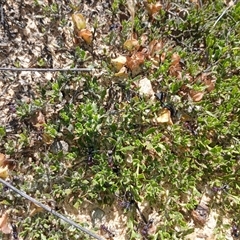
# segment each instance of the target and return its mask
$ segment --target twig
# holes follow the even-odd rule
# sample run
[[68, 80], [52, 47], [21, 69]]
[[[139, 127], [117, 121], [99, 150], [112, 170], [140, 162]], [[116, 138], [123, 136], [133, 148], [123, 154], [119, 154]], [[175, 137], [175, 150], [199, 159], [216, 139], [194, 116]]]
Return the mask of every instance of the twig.
[[202, 0], [198, 0], [198, 4], [201, 9], [203, 6]]
[[61, 71], [59, 72], [68, 71], [84, 71], [84, 72], [88, 71], [92, 71], [94, 69], [88, 68], [61, 68], [63, 69], [55, 68], [16, 68], [4, 67], [0, 67], [0, 71], [29, 71], [46, 72], [52, 72]]
[[0, 22], [3, 26], [4, 24], [4, 11], [1, 1], [0, 3]]
[[136, 208], [138, 211], [141, 217], [145, 224], [149, 223], [148, 222], [146, 218], [141, 211], [136, 201], [135, 200], [135, 204]]
[[43, 204], [31, 197], [25, 193], [12, 186], [11, 184], [0, 178], [0, 182], [5, 185], [9, 188], [23, 197], [27, 199], [37, 205], [41, 207], [52, 214], [58, 217], [64, 221], [68, 223], [83, 232], [84, 232], [90, 236], [96, 239], [101, 240], [103, 239], [99, 237], [99, 236], [83, 227], [82, 227], [73, 221], [60, 214], [53, 210], [49, 207]]
[[7, 47], [8, 45], [8, 43], [0, 43], [0, 47]]
[[212, 28], [213, 29], [220, 20], [229, 9], [233, 6], [234, 6], [234, 5], [236, 1], [236, 0], [226, 8], [218, 18], [213, 25]]

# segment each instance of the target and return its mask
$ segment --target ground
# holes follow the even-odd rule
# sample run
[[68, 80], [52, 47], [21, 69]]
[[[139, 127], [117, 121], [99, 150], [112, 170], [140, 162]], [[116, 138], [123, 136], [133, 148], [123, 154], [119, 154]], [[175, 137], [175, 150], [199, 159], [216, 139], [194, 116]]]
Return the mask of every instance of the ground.
[[[208, 1], [200, 0], [178, 1], [136, 1], [114, 0], [110, 1], [44, 0], [1, 0], [0, 5], [0, 69], [0, 90], [0, 176], [19, 189], [83, 226], [93, 231], [103, 238], [128, 239], [237, 239], [239, 220], [239, 145], [239, 70], [240, 4], [236, 1]], [[8, 189], [2, 187], [0, 228], [2, 239], [90, 239], [88, 237]], [[83, 71], [14, 71], [6, 67], [28, 69], [57, 69], [84, 68]]]

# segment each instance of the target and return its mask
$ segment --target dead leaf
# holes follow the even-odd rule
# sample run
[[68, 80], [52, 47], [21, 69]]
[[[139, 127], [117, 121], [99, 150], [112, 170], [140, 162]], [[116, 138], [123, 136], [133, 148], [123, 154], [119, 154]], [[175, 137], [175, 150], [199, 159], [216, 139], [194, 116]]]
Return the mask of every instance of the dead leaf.
[[45, 120], [45, 116], [41, 113], [43, 112], [39, 111], [37, 117], [37, 123], [42, 125], [46, 123]]
[[196, 5], [195, 6], [198, 8], [201, 7], [199, 3], [201, 1], [197, 0], [191, 0], [192, 3]]
[[163, 52], [160, 57], [160, 58], [162, 64], [165, 60], [166, 56], [166, 52]]
[[134, 18], [135, 12], [135, 4], [136, 6], [135, 0], [127, 0], [127, 3], [126, 1], [128, 9], [132, 17], [133, 18]]
[[210, 75], [206, 73], [202, 73], [201, 78], [202, 82], [207, 86], [206, 90], [209, 92], [213, 91], [215, 87], [215, 79]]
[[9, 166], [4, 166], [6, 167], [0, 167], [0, 178], [5, 179], [9, 176], [8, 167]]
[[181, 111], [181, 117], [180, 118], [182, 122], [192, 121], [193, 119], [189, 113], [187, 112]]
[[161, 50], [162, 50], [164, 45], [162, 40], [157, 40], [156, 39], [152, 40], [149, 44], [148, 50], [148, 54], [151, 56], [154, 56], [155, 54], [159, 54]]
[[178, 93], [179, 95], [179, 97], [180, 95], [182, 99], [187, 99], [188, 98], [190, 89], [189, 88], [186, 84], [183, 84], [180, 89]]
[[127, 57], [127, 59], [126, 66], [132, 71], [133, 71], [140, 67], [140, 65], [144, 63], [145, 58], [145, 54], [141, 52], [136, 52], [138, 53], [134, 53], [131, 57]]
[[72, 14], [72, 19], [75, 27], [79, 30], [85, 29], [86, 27], [86, 23], [85, 19], [82, 14], [78, 13], [74, 13], [76, 14]]
[[50, 134], [45, 133], [42, 135], [42, 139], [44, 143], [48, 144], [52, 144], [54, 142], [54, 138], [49, 135]]
[[152, 65], [152, 67], [158, 69], [159, 65], [159, 58], [157, 57], [152, 57], [148, 59], [151, 61]]
[[4, 167], [8, 166], [8, 170], [9, 169], [13, 168], [14, 164], [12, 163], [15, 162], [11, 160], [6, 158], [6, 155], [5, 155], [1, 153], [0, 154], [0, 167], [4, 168]]
[[38, 129], [42, 128], [45, 123], [46, 123], [44, 114], [40, 111], [36, 112], [32, 117], [31, 120], [30, 120], [33, 125], [34, 126]]
[[208, 207], [207, 207], [203, 204], [199, 204], [196, 208], [196, 209], [191, 212], [191, 214], [195, 223], [195, 224], [199, 225], [203, 225], [202, 226], [206, 223], [209, 213]]
[[3, 166], [6, 160], [6, 156], [4, 154], [0, 153], [0, 166]]
[[115, 59], [113, 59], [112, 58], [111, 63], [117, 71], [120, 71], [125, 64], [126, 64], [127, 60], [128, 59], [124, 56], [121, 55]]
[[155, 39], [150, 42], [148, 47], [148, 51], [146, 55], [151, 62], [152, 62], [154, 66], [158, 67], [160, 63], [163, 63], [165, 59], [166, 55], [166, 53], [165, 52], [161, 53], [164, 45], [162, 40], [157, 40]]
[[127, 69], [126, 67], [122, 67], [119, 72], [115, 73], [114, 76], [124, 78], [128, 76]]
[[174, 53], [172, 56], [172, 64], [175, 65], [179, 64], [180, 60], [181, 60], [180, 55], [179, 57], [178, 53]]
[[148, 230], [148, 234], [150, 235], [154, 235], [156, 233], [157, 227], [154, 223], [152, 224], [151, 225], [151, 226]]
[[189, 94], [192, 99], [194, 102], [198, 102], [201, 101], [204, 95], [204, 92], [200, 91], [190, 90]]
[[170, 125], [174, 125], [173, 124], [171, 117], [171, 113], [168, 109], [164, 108], [160, 113], [160, 114], [157, 118], [157, 120], [156, 118], [157, 123], [166, 123]]
[[160, 3], [154, 3], [156, 4], [150, 3], [152, 4], [147, 4], [146, 6], [148, 13], [151, 18], [161, 10], [162, 6]]
[[148, 38], [148, 34], [143, 34], [142, 36], [141, 34], [140, 40], [141, 46], [144, 46], [147, 42]]
[[30, 207], [31, 211], [29, 215], [32, 216], [40, 212], [43, 212], [45, 210], [43, 208], [33, 203], [32, 202]]
[[215, 83], [211, 80], [210, 79], [206, 79], [204, 82], [207, 87], [206, 90], [209, 92], [213, 91], [215, 87]]
[[131, 51], [138, 50], [140, 46], [138, 40], [134, 39], [130, 39], [126, 40], [124, 44], [124, 48], [129, 51]]
[[169, 70], [169, 74], [172, 76], [178, 78], [176, 79], [181, 79], [182, 77], [182, 68], [180, 62], [181, 59], [179, 55], [177, 54], [179, 53], [174, 53], [172, 56], [171, 66], [170, 66]]
[[4, 213], [0, 219], [0, 231], [5, 234], [10, 234], [12, 230], [9, 222], [8, 214], [6, 213]]
[[90, 44], [92, 41], [92, 32], [90, 30], [86, 29], [82, 29], [82, 30], [78, 32], [78, 36], [82, 38], [87, 44]]

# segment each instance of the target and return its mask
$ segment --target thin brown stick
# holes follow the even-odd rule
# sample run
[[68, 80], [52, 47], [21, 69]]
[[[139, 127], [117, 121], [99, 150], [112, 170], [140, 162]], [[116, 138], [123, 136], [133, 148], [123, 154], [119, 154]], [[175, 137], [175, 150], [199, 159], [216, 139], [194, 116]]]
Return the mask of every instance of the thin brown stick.
[[88, 68], [61, 68], [63, 69], [57, 68], [18, 68], [4, 67], [0, 67], [0, 71], [29, 71], [46, 72], [54, 72], [61, 71], [59, 72], [70, 71], [82, 71], [84, 72], [91, 71], [94, 69]]

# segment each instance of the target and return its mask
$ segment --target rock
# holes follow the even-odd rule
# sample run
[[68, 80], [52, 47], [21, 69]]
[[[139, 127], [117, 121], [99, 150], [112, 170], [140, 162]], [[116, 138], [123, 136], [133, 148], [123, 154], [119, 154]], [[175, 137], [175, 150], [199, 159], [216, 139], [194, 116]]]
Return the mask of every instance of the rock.
[[68, 152], [69, 148], [69, 146], [67, 142], [60, 140], [62, 141], [57, 141], [55, 140], [50, 147], [50, 151], [53, 153], [57, 154], [58, 152], [63, 151], [64, 153]]
[[94, 227], [96, 224], [100, 224], [101, 223], [104, 216], [105, 216], [105, 212], [99, 208], [94, 208], [91, 213], [91, 217], [93, 225]]
[[139, 87], [139, 91], [140, 95], [142, 95], [152, 98], [154, 98], [154, 94], [155, 94], [152, 87], [151, 81], [147, 78], [144, 78], [140, 80], [138, 85]]

